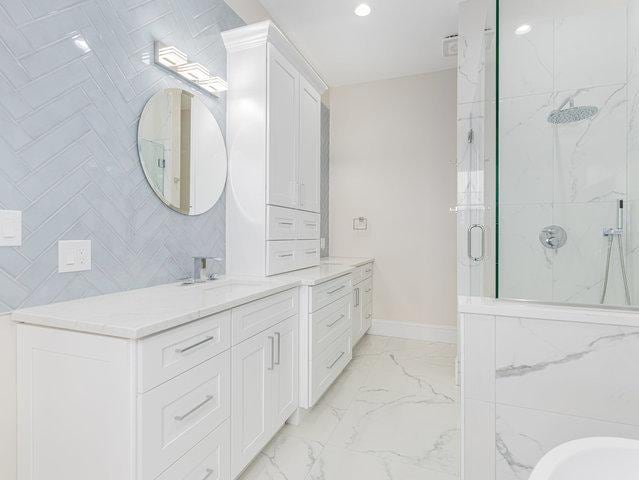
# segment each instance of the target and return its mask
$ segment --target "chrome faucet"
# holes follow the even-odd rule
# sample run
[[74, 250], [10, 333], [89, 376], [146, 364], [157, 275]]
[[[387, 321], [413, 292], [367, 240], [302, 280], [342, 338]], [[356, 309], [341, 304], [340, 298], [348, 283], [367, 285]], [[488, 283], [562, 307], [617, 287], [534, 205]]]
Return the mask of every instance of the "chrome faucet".
[[194, 256], [193, 258], [194, 262], [193, 276], [191, 279], [187, 279], [183, 284], [186, 285], [190, 285], [198, 283], [202, 283], [208, 280], [215, 280], [217, 277], [217, 275], [213, 273], [208, 274], [206, 278], [202, 278], [202, 272], [207, 270], [207, 261], [212, 260], [218, 262], [223, 262], [223, 258], [218, 257]]

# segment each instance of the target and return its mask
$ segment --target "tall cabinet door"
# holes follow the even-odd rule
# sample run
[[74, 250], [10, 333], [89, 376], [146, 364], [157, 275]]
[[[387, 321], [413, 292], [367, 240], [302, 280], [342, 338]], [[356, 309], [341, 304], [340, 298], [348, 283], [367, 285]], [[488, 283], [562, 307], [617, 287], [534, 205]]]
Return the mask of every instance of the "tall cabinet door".
[[273, 390], [274, 416], [275, 426], [276, 431], [293, 414], [299, 403], [298, 370], [298, 316], [294, 316], [278, 324], [274, 329], [274, 334], [276, 338], [275, 357], [275, 370]]
[[299, 109], [299, 72], [270, 44], [268, 50], [268, 139], [267, 172], [268, 177], [267, 204], [295, 208], [299, 207], [298, 161]]
[[237, 476], [242, 470], [260, 451], [270, 438], [272, 434], [272, 380], [274, 368], [274, 336], [270, 333], [258, 335], [247, 340], [232, 348], [232, 373], [231, 377], [232, 389], [231, 423], [232, 429], [231, 436], [232, 470], [233, 477]]
[[320, 212], [320, 201], [321, 135], [321, 98], [319, 94], [302, 76], [300, 82], [300, 159], [299, 163], [300, 167], [299, 177], [300, 187], [300, 208], [307, 211]]

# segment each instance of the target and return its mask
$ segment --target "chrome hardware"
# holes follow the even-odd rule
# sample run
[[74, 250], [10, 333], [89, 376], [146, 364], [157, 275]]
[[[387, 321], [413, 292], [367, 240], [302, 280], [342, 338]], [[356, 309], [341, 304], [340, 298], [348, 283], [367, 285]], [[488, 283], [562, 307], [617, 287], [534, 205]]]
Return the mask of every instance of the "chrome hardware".
[[355, 307], [358, 307], [360, 303], [360, 289], [361, 288], [357, 287], [354, 289], [355, 297]]
[[166, 168], [166, 160], [162, 158], [158, 158], [157, 161], [158, 168], [162, 168], [162, 169]]
[[615, 228], [604, 228], [602, 233], [604, 237], [613, 236], [619, 236], [623, 234], [623, 229]]
[[206, 471], [206, 475], [200, 480], [207, 480], [214, 472], [214, 470], [213, 469], [207, 468]]
[[369, 288], [365, 290], [365, 293], [368, 293], [372, 291], [372, 288]]
[[308, 250], [307, 249], [306, 254], [317, 254], [317, 249], [312, 249], [314, 250]]
[[179, 354], [183, 354], [195, 348], [211, 341], [216, 337], [210, 336], [194, 344], [182, 349], [176, 349], [175, 352]]
[[539, 235], [539, 239], [542, 245], [546, 248], [556, 250], [564, 246], [567, 240], [567, 234], [565, 230], [560, 226], [554, 225], [543, 228]]
[[343, 350], [338, 356], [331, 364], [332, 365], [327, 366], [327, 369], [332, 369], [335, 365], [345, 354], [345, 353]]
[[176, 421], [182, 421], [194, 413], [205, 405], [212, 400], [213, 400], [214, 396], [210, 395], [207, 395], [205, 400], [199, 404], [194, 407], [183, 415], [176, 416], [174, 417]]
[[[222, 262], [224, 258], [216, 257], [203, 257], [195, 256], [197, 257], [192, 257], [194, 261], [193, 278], [187, 280], [183, 282], [183, 285], [190, 285], [205, 282], [201, 278], [202, 270], [207, 270], [207, 260], [212, 260], [218, 262]], [[210, 280], [214, 280], [217, 276], [214, 274], [210, 274], [206, 277]]]
[[347, 286], [343, 285], [339, 287], [330, 291], [328, 291], [326, 292], [330, 295], [334, 295], [332, 294], [337, 293], [337, 292], [342, 290]]
[[290, 254], [278, 254], [278, 257], [281, 258], [293, 257], [294, 254], [292, 253], [288, 253]]
[[277, 339], [277, 358], [278, 359], [273, 362], [274, 365], [280, 365], [281, 347], [281, 336], [279, 332], [275, 332], [275, 336]]
[[331, 323], [326, 325], [326, 327], [330, 328], [331, 327], [338, 323], [339, 321], [345, 317], [345, 314], [341, 314], [336, 320]]
[[267, 368], [270, 370], [274, 370], [275, 363], [274, 360], [274, 339], [273, 335], [268, 337], [270, 344], [270, 367]]
[[295, 224], [292, 222], [287, 222], [281, 221], [277, 223], [280, 225], [292, 226]]
[[[467, 254], [469, 258], [473, 261], [478, 262], [483, 260], [485, 256], [485, 229], [483, 225], [477, 224], [473, 224], [468, 228], [467, 235]], [[472, 248], [472, 234], [474, 229], [480, 229], [481, 233], [481, 254], [478, 256], [473, 255]]]

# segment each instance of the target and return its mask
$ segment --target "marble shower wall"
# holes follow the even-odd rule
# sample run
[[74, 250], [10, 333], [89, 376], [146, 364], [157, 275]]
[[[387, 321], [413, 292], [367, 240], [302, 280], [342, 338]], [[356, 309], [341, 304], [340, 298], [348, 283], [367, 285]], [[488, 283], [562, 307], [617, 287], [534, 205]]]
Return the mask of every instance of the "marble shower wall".
[[[637, 102], [639, 91], [639, 1], [623, 0], [502, 0], [500, 4], [500, 115], [499, 148], [500, 250], [499, 277], [500, 297], [589, 304], [599, 303], [608, 241], [602, 235], [602, 228], [616, 226], [616, 200], [626, 200], [626, 256], [634, 300], [639, 300], [639, 280], [634, 273], [639, 271], [639, 223], [639, 201]], [[548, 115], [572, 95], [577, 106], [595, 105], [600, 112], [589, 120], [558, 126], [547, 123]], [[562, 226], [568, 233], [567, 244], [556, 252], [543, 248], [538, 238], [541, 228], [554, 224]], [[608, 303], [624, 304], [618, 252], [613, 250]], [[515, 30], [525, 23], [533, 29], [526, 35], [515, 35]]]
[[610, 324], [584, 323], [551, 319], [553, 313], [547, 313], [548, 319], [502, 317], [490, 315], [463, 315], [463, 356], [464, 460], [465, 480], [527, 480], [538, 461], [553, 448], [568, 441], [591, 436], [618, 436], [639, 439], [639, 412], [636, 407], [639, 401], [639, 328], [615, 325], [614, 313], [605, 321]]

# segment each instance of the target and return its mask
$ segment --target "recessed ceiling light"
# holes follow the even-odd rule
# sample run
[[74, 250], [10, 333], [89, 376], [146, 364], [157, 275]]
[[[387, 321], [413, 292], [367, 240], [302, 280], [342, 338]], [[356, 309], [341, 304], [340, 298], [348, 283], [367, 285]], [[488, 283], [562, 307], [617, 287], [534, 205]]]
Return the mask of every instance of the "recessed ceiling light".
[[517, 35], [523, 35], [527, 34], [532, 30], [532, 26], [528, 24], [523, 24], [516, 28], [515, 33]]
[[355, 8], [354, 12], [357, 16], [364, 17], [370, 15], [370, 14], [372, 10], [370, 6], [368, 4], [362, 3]]

